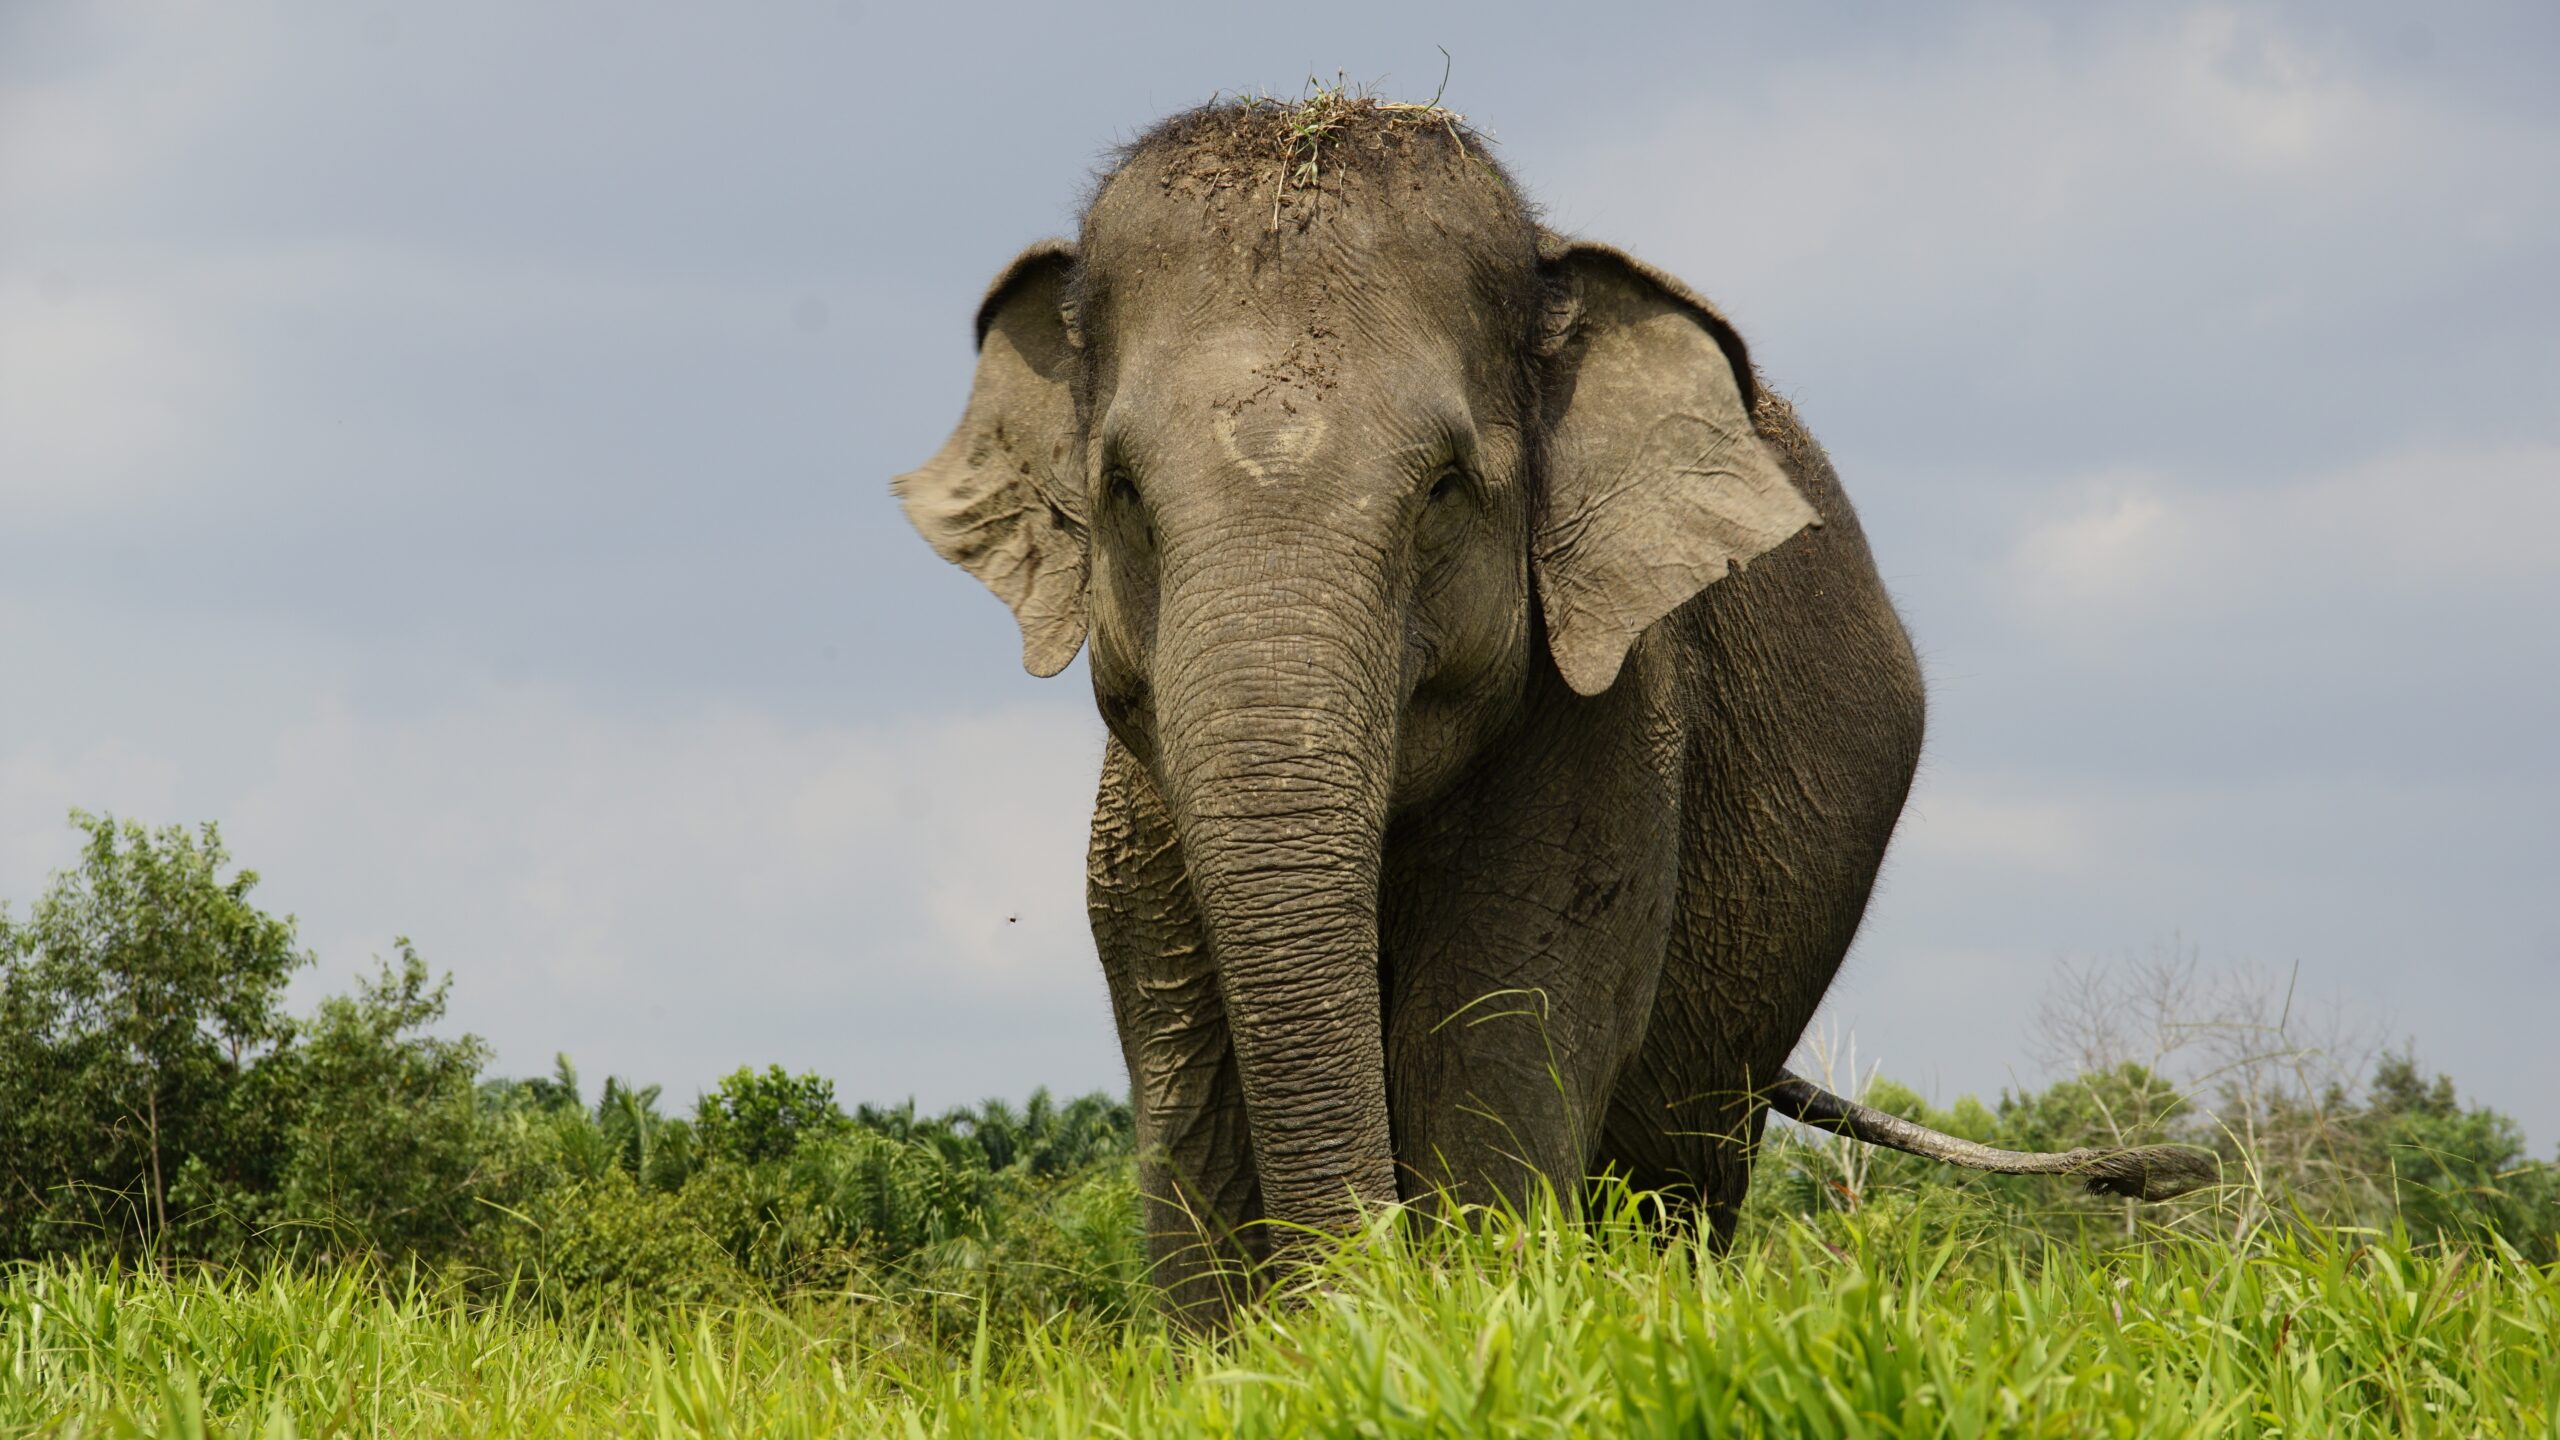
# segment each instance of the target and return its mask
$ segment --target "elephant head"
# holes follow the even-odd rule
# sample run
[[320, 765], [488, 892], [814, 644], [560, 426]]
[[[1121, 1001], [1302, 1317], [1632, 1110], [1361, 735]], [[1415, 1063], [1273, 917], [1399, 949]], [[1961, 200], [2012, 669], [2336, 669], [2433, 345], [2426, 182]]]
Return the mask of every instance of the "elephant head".
[[1648, 627], [1736, 567], [1818, 520], [1756, 430], [1754, 376], [1736, 332], [1679, 283], [1611, 249], [1547, 235], [1478, 139], [1435, 112], [1352, 106], [1310, 151], [1287, 112], [1246, 104], [1177, 116], [1132, 147], [1094, 195], [1077, 242], [1035, 244], [998, 275], [978, 312], [979, 363], [965, 416], [939, 454], [895, 483], [909, 518], [938, 552], [975, 575], [1013, 609], [1030, 672], [1054, 675], [1087, 643], [1098, 708], [1166, 802], [1206, 923], [1243, 1084], [1265, 1214], [1284, 1225], [1338, 1226], [1352, 1202], [1395, 1199], [1381, 1030], [1377, 877], [1390, 818], [1448, 789], [1542, 685], [1601, 694]]

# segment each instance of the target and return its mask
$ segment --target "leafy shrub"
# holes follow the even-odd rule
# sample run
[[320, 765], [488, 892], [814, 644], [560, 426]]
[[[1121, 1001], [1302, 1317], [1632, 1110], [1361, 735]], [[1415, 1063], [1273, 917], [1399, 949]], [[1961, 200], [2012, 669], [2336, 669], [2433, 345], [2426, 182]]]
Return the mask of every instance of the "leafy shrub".
[[2460, 1242], [2482, 1231], [2505, 1237], [2531, 1258], [2546, 1264], [2560, 1259], [2560, 1167], [2529, 1161], [2520, 1129], [2510, 1117], [2482, 1106], [2463, 1107], [2449, 1075], [2424, 1080], [2413, 1056], [2403, 1053], [2382, 1057], [2367, 1106], [2350, 1127], [2373, 1152], [2370, 1168], [2388, 1187], [2387, 1207], [2417, 1240], [2428, 1243]]
[[556, 1311], [597, 1303], [642, 1306], [736, 1301], [751, 1292], [749, 1282], [683, 1194], [646, 1190], [621, 1169], [608, 1169], [600, 1178], [542, 1188], [498, 1230], [491, 1269], [483, 1278]]
[[851, 1120], [835, 1102], [832, 1082], [813, 1074], [789, 1075], [777, 1064], [760, 1073], [745, 1066], [726, 1077], [698, 1104], [696, 1124], [705, 1155], [751, 1164], [785, 1159], [804, 1142], [834, 1138], [854, 1128]]
[[445, 1039], [422, 1033], [444, 1016], [450, 980], [430, 985], [426, 965], [403, 938], [397, 972], [386, 964], [351, 997], [327, 998], [278, 1060], [291, 1091], [289, 1127], [277, 1211], [280, 1220], [328, 1237], [338, 1254], [367, 1250], [379, 1256], [441, 1258], [454, 1252], [484, 1215], [483, 1200], [496, 1193], [502, 1181], [475, 1086], [488, 1049], [476, 1038]]

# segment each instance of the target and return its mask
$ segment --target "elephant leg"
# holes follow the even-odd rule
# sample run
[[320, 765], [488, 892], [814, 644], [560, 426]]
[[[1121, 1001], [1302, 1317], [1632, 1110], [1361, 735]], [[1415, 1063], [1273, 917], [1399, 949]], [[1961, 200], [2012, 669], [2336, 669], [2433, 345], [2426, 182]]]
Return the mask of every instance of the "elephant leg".
[[1719, 1247], [1731, 1242], [1747, 1190], [1751, 1159], [1767, 1120], [1756, 1089], [1773, 1083], [1847, 947], [1849, 935], [1828, 898], [1809, 893], [1840, 885], [1822, 856], [1805, 853], [1804, 820], [1777, 799], [1777, 783], [1732, 803], [1704, 792], [1738, 782], [1760, 790], [1747, 771], [1696, 777], [1675, 923], [1644, 1044], [1615, 1089], [1604, 1139], [1603, 1158], [1637, 1188], [1660, 1193], [1693, 1212]]
[[1831, 833], [1785, 802], [1801, 792], [1791, 775], [1755, 775], [1746, 767], [1724, 772], [1749, 788], [1712, 803], [1685, 856], [1679, 910], [1644, 1046], [1618, 1083], [1607, 1128], [1603, 1155], [1635, 1185], [1695, 1205], [1715, 1244], [1730, 1244], [1748, 1188], [1751, 1159], [1767, 1123], [1761, 1093], [1776, 1082], [1854, 936], [1881, 846], [1856, 833]]
[[1191, 894], [1180, 848], [1151, 780], [1115, 739], [1106, 754], [1089, 851], [1088, 907], [1129, 1071], [1150, 1269], [1171, 1314], [1185, 1323], [1213, 1328], [1248, 1291], [1242, 1275], [1265, 1249], [1257, 1225], [1261, 1210], [1240, 1079], [1202, 921]]
[[1738, 745], [1694, 766], [1678, 912], [1643, 1046], [1614, 1093], [1602, 1154], [1635, 1185], [1695, 1204], [1717, 1244], [1730, 1243], [1747, 1191], [1751, 1160], [1767, 1121], [1760, 1093], [1776, 1082], [1854, 938], [1908, 770], [1889, 771], [1860, 789], [1831, 780], [1846, 766], [1766, 769]]
[[1589, 1171], [1615, 1078], [1641, 1041], [1672, 915], [1678, 861], [1678, 740], [1656, 687], [1629, 683], [1592, 702], [1545, 696], [1506, 751], [1472, 773], [1453, 793], [1390, 830], [1382, 911], [1391, 1115], [1402, 1196], [1520, 1203], [1545, 1179], [1572, 1206]]

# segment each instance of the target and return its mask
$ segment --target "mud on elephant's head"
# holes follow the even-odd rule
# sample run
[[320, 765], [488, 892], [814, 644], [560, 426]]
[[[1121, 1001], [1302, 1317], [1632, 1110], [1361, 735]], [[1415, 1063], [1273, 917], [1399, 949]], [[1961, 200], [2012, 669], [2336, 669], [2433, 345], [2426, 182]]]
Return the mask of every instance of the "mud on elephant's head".
[[1175, 116], [1129, 147], [1095, 192], [1077, 242], [1033, 245], [999, 275], [977, 315], [981, 358], [966, 415], [940, 454], [897, 483], [910, 518], [942, 554], [976, 574], [1014, 610], [1032, 673], [1056, 674], [1090, 637], [1095, 692], [1116, 735], [1154, 769], [1170, 739], [1171, 717], [1285, 704], [1329, 709], [1387, 749], [1369, 775], [1392, 806], [1433, 794], [1514, 711], [1543, 649], [1575, 692], [1605, 691], [1644, 629], [1737, 565], [1817, 521], [1754, 429], [1754, 377], [1738, 335], [1681, 284], [1611, 249], [1546, 234], [1481, 139], [1442, 111], [1323, 97], [1312, 106], [1234, 103]]

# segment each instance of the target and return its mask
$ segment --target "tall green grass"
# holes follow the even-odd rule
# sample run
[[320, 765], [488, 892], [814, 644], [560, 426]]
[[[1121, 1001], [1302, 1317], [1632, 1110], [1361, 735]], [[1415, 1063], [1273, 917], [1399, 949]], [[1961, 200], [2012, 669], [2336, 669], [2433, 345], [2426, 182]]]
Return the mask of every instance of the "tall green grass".
[[2270, 1231], [2247, 1246], [2162, 1235], [2116, 1250], [1883, 1214], [1768, 1225], [1723, 1259], [1656, 1225], [1639, 1197], [1619, 1197], [1593, 1223], [1559, 1224], [1553, 1209], [1446, 1220], [1384, 1217], [1219, 1342], [1173, 1334], [1154, 1321], [955, 1313], [847, 1295], [771, 1306], [559, 1315], [527, 1305], [471, 1304], [450, 1286], [354, 1274], [160, 1277], [74, 1263], [16, 1268], [0, 1278], [0, 1429], [12, 1434], [181, 1436], [478, 1435], [1769, 1436], [2560, 1435], [2560, 1278], [2500, 1245], [2430, 1249], [2374, 1232]]

